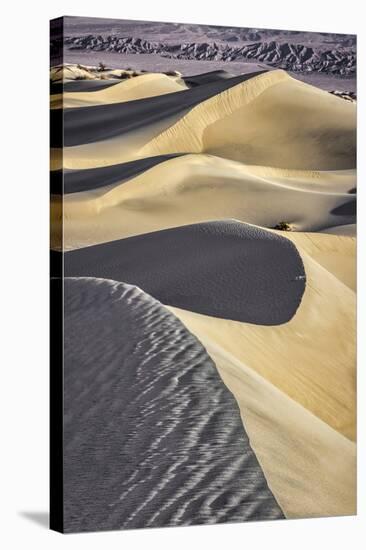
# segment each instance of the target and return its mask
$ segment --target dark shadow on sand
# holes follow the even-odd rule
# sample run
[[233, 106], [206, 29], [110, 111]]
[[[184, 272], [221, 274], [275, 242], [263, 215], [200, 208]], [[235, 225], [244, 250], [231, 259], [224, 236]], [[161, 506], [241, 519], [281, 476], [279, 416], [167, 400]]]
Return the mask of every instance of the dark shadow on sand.
[[92, 277], [110, 279], [135, 285], [165, 304], [211, 316], [262, 325], [277, 325], [290, 321], [300, 304], [305, 287], [305, 273], [302, 260], [294, 244], [286, 238], [260, 228], [231, 220], [224, 220], [194, 224], [153, 232], [71, 251], [64, 254], [64, 268], [66, 277]]
[[153, 157], [149, 157], [129, 162], [104, 167], [80, 170], [64, 170], [63, 174], [61, 170], [50, 171], [50, 185], [52, 194], [69, 194], [79, 192], [87, 191], [110, 185], [130, 179], [164, 161], [184, 155], [184, 153], [179, 153], [175, 154], [158, 155]]
[[356, 216], [356, 198], [354, 198], [337, 207], [331, 210], [331, 214], [335, 215], [344, 216]]

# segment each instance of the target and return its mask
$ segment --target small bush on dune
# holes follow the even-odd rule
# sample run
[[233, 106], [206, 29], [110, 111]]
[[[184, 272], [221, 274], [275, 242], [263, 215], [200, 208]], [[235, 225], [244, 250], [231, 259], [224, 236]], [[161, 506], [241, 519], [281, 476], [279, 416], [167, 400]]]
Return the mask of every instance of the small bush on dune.
[[290, 231], [292, 230], [291, 226], [288, 222], [282, 221], [281, 221], [273, 227], [273, 229], [283, 231]]

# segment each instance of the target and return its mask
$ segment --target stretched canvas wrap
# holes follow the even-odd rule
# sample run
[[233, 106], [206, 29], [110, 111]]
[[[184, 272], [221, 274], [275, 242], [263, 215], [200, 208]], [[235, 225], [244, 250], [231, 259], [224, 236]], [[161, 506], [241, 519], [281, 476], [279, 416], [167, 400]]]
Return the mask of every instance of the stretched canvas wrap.
[[50, 117], [51, 131], [51, 528], [64, 532], [77, 532], [349, 515], [356, 514], [356, 364], [355, 360], [356, 180], [356, 39], [353, 35], [73, 17], [64, 17], [51, 21]]

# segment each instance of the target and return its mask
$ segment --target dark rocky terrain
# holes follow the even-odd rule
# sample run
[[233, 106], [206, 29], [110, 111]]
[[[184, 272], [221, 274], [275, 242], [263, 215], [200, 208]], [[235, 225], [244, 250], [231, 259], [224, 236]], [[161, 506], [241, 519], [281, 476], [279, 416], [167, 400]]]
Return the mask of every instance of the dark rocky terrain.
[[329, 92], [345, 100], [353, 102], [357, 100], [357, 96], [356, 92], [349, 91], [345, 91], [333, 90]]
[[[328, 48], [312, 46], [296, 43], [273, 40], [266, 42], [256, 41], [248, 44], [234, 45], [216, 42], [185, 42], [174, 44], [163, 42], [154, 42], [140, 38], [112, 35], [106, 36], [89, 34], [82, 36], [65, 37], [66, 48], [70, 50], [89, 50], [95, 52], [111, 52], [125, 54], [157, 54], [175, 59], [218, 61], [259, 61], [271, 66], [282, 68], [294, 72], [319, 72], [342, 76], [350, 76], [356, 73], [356, 49], [347, 41], [337, 48], [331, 40], [327, 42]], [[256, 33], [248, 33], [254, 38]], [[226, 38], [227, 42], [235, 41]]]

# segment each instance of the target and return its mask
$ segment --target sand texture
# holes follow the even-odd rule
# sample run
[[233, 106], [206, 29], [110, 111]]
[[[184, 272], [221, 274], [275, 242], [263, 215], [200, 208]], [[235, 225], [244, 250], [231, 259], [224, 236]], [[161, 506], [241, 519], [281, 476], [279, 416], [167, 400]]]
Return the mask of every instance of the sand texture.
[[244, 429], [236, 401], [221, 380], [214, 364], [200, 343], [185, 328], [182, 323], [158, 302], [135, 287], [114, 281], [78, 278], [65, 280], [65, 428], [65, 521], [68, 532], [93, 530], [182, 525], [263, 519], [276, 519], [284, 516], [270, 491]]

